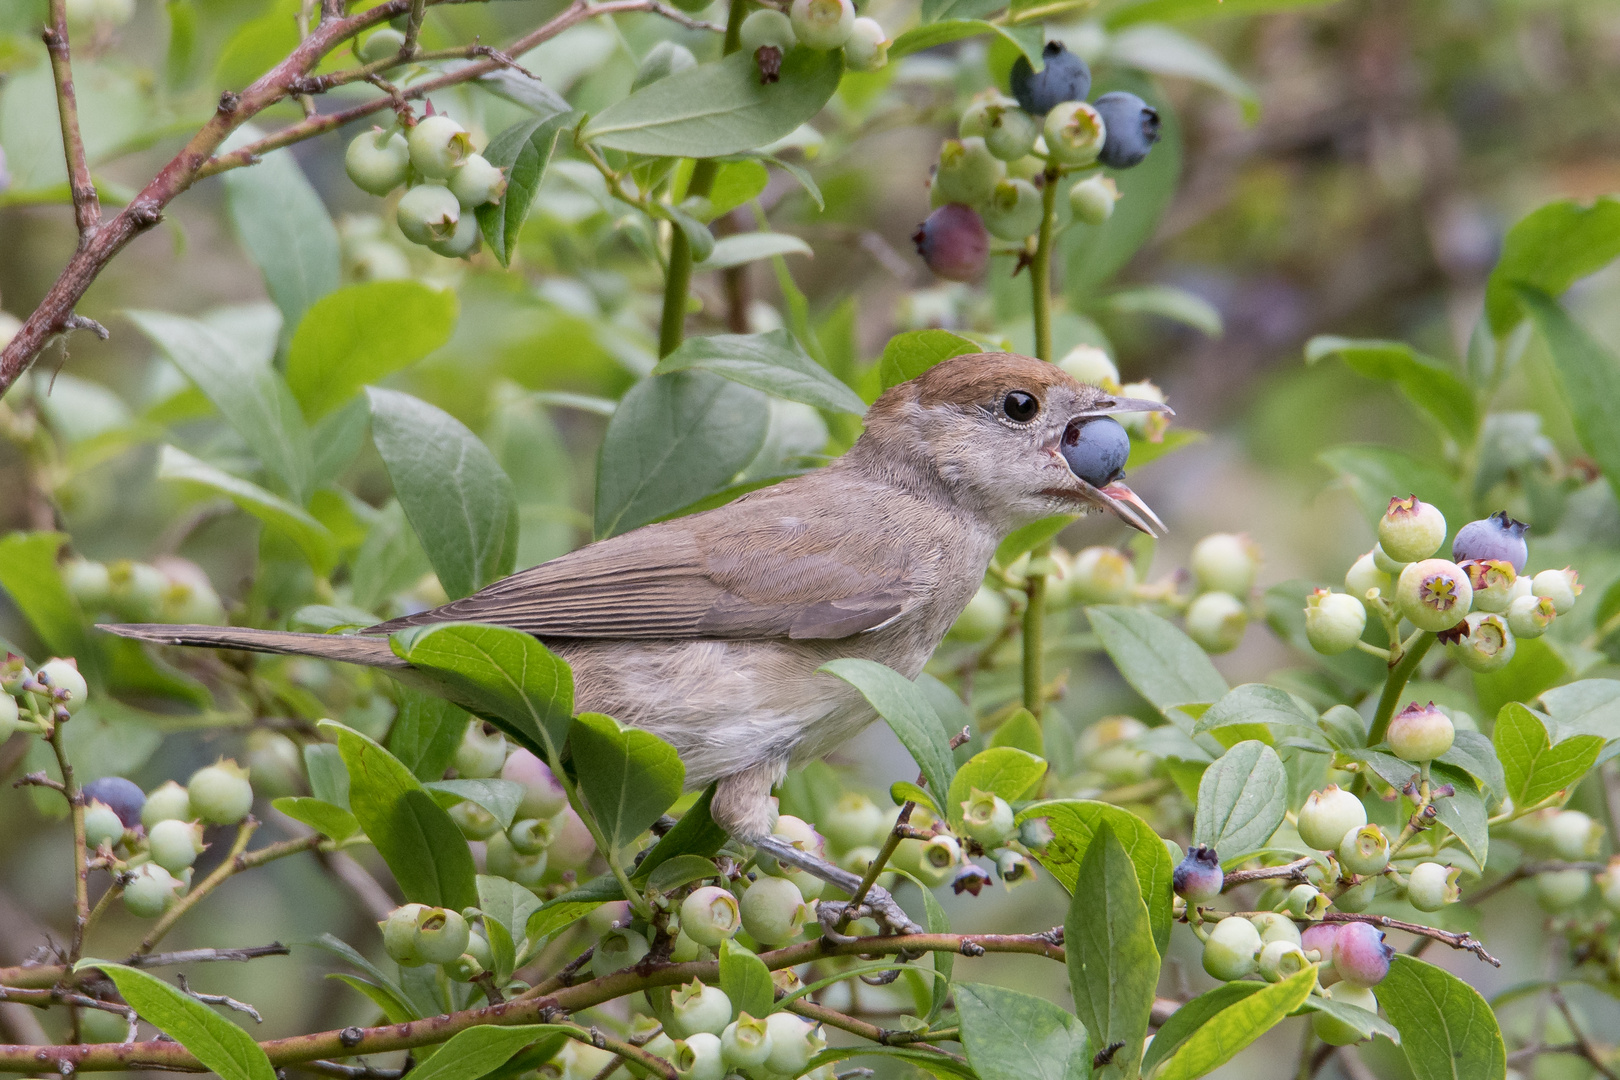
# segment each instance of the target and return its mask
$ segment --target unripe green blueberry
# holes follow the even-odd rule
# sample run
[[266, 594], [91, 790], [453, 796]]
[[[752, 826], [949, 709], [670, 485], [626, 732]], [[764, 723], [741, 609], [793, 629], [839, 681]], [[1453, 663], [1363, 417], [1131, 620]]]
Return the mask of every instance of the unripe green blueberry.
[[796, 848], [819, 856], [825, 854], [825, 840], [810, 823], [801, 818], [786, 814], [779, 814], [772, 830], [772, 835], [782, 838]]
[[1093, 345], [1081, 344], [1074, 347], [1059, 360], [1058, 365], [1064, 372], [1080, 382], [1106, 389], [1116, 388], [1121, 384], [1117, 367], [1106, 351]]
[[467, 160], [472, 151], [470, 136], [460, 124], [442, 113], [422, 118], [408, 131], [407, 140], [411, 163], [421, 175], [433, 179], [446, 179]]
[[1258, 971], [1267, 982], [1277, 982], [1287, 978], [1310, 966], [1310, 961], [1297, 943], [1284, 940], [1275, 940], [1264, 944], [1258, 962]]
[[803, 899], [797, 886], [788, 879], [762, 876], [744, 892], [739, 902], [740, 917], [743, 929], [759, 943], [768, 947], [776, 947], [796, 938], [813, 911]]
[[131, 869], [129, 879], [124, 887], [123, 899], [127, 908], [132, 914], [142, 918], [155, 918], [161, 915], [175, 898], [183, 884], [157, 863], [145, 863]]
[[416, 950], [417, 923], [419, 914], [427, 909], [423, 904], [409, 903], [393, 910], [387, 918], [379, 923], [383, 936], [385, 950], [396, 963], [406, 967], [420, 966], [424, 962]]
[[1468, 575], [1472, 591], [1472, 611], [1504, 613], [1509, 607], [1518, 576], [1510, 563], [1502, 560], [1476, 560], [1464, 561], [1458, 564]]
[[111, 580], [107, 565], [78, 557], [69, 561], [61, 567], [62, 582], [85, 613], [95, 613], [106, 609], [111, 600]]
[[16, 699], [9, 694], [0, 693], [0, 741], [3, 741], [18, 731], [27, 730], [36, 730], [31, 723], [22, 719]]
[[1383, 879], [1381, 875], [1364, 879], [1359, 883], [1339, 894], [1334, 901], [1335, 908], [1342, 912], [1358, 913], [1366, 910], [1376, 898]]
[[1172, 880], [1174, 894], [1183, 898], [1190, 904], [1205, 903], [1220, 895], [1224, 882], [1224, 874], [1217, 854], [1214, 848], [1201, 844], [1189, 850], [1184, 858], [1174, 868]]
[[712, 952], [699, 944], [688, 936], [683, 929], [678, 931], [671, 949], [670, 959], [676, 963], [692, 962], [701, 958], [706, 954], [712, 956]]
[[748, 1070], [762, 1068], [773, 1050], [773, 1040], [769, 1026], [764, 1019], [757, 1019], [744, 1012], [725, 1028], [721, 1036], [722, 1051], [726, 1064], [733, 1069]]
[[253, 801], [253, 792], [247, 771], [231, 759], [221, 758], [213, 765], [204, 767], [193, 774], [187, 785], [191, 811], [203, 821], [210, 824], [225, 825], [236, 824], [247, 816]]
[[783, 1010], [772, 1013], [764, 1019], [770, 1036], [771, 1048], [764, 1067], [771, 1074], [784, 1077], [798, 1077], [806, 1071], [809, 1060], [827, 1046], [821, 1027]]
[[1254, 585], [1261, 556], [1258, 546], [1244, 534], [1216, 533], [1203, 537], [1193, 548], [1190, 558], [1190, 567], [1200, 592], [1215, 591], [1224, 592], [1239, 596], [1246, 596]]
[[522, 785], [523, 795], [516, 812], [519, 817], [549, 820], [563, 811], [568, 805], [567, 795], [548, 766], [530, 751], [519, 748], [507, 755], [499, 770], [500, 778]]
[[1110, 218], [1121, 195], [1113, 178], [1099, 174], [1080, 180], [1070, 189], [1069, 200], [1071, 211], [1076, 219], [1089, 225], [1101, 225]]
[[1455, 739], [1455, 729], [1451, 719], [1431, 702], [1425, 707], [1413, 702], [1392, 719], [1387, 730], [1387, 739], [1393, 753], [1402, 760], [1419, 763], [1440, 757], [1451, 747]]
[[1600, 890], [1602, 902], [1611, 911], [1620, 912], [1620, 854], [1610, 859], [1605, 870], [1596, 876], [1595, 881]]
[[1419, 629], [1437, 632], [1449, 629], [1464, 619], [1472, 604], [1472, 590], [1466, 574], [1455, 564], [1443, 559], [1428, 559], [1407, 564], [1401, 571], [1396, 588], [1396, 605], [1401, 614]]
[[385, 26], [368, 36], [359, 46], [359, 57], [363, 63], [370, 64], [397, 56], [405, 45], [406, 37], [401, 31]]
[[407, 181], [410, 164], [410, 154], [404, 135], [398, 131], [373, 127], [370, 131], [361, 133], [350, 142], [345, 154], [345, 172], [356, 186], [373, 195], [385, 195]]
[[1460, 890], [1457, 883], [1461, 873], [1460, 869], [1433, 862], [1423, 862], [1414, 867], [1409, 876], [1407, 886], [1409, 903], [1420, 911], [1433, 912], [1450, 903], [1455, 903], [1460, 897]]
[[456, 196], [462, 207], [468, 209], [489, 203], [499, 202], [507, 188], [507, 177], [504, 170], [492, 164], [480, 154], [475, 153], [468, 156], [464, 163], [451, 174], [449, 181], [449, 190]]
[[842, 47], [852, 34], [856, 15], [852, 0], [793, 0], [790, 11], [792, 26], [797, 40], [811, 49], [826, 51]]
[[681, 1080], [723, 1080], [727, 1073], [721, 1040], [718, 1035], [706, 1032], [699, 1032], [678, 1041], [671, 1062]]
[[1412, 495], [1404, 498], [1393, 497], [1378, 524], [1378, 538], [1380, 547], [1391, 558], [1407, 564], [1427, 559], [1437, 551], [1445, 538], [1447, 527], [1443, 514], [1435, 507]]
[[156, 823], [148, 832], [148, 849], [152, 860], [172, 874], [178, 874], [195, 862], [197, 856], [206, 846], [202, 841], [202, 827], [196, 824], [172, 819]]
[[[1040, 134], [1040, 125], [1031, 115], [1009, 102], [998, 101], [985, 104], [982, 109], [977, 126], [983, 129], [964, 132], [962, 134], [982, 136], [991, 154], [1006, 162], [1013, 162], [1030, 155]], [[964, 116], [964, 126], [968, 122]]]
[[1298, 814], [1297, 826], [1299, 834], [1306, 845], [1317, 850], [1336, 851], [1346, 834], [1367, 824], [1366, 810], [1359, 798], [1335, 785], [1331, 785], [1310, 795]]
[[171, 779], [148, 794], [141, 811], [140, 822], [149, 830], [159, 822], [167, 820], [190, 820], [195, 816], [192, 812], [187, 789]]
[[561, 1080], [589, 1080], [617, 1061], [612, 1051], [598, 1047], [588, 1042], [568, 1040], [553, 1062], [561, 1067]]
[[412, 242], [425, 245], [431, 242], [453, 238], [461, 215], [460, 203], [446, 187], [438, 184], [426, 183], [412, 188], [402, 197], [396, 210], [396, 220], [402, 233]]
[[845, 851], [862, 846], [880, 842], [889, 832], [891, 820], [869, 797], [857, 792], [846, 792], [838, 800], [820, 823], [822, 831], [834, 847]]
[[1153, 755], [1137, 748], [1134, 743], [1149, 730], [1141, 721], [1129, 716], [1110, 716], [1098, 719], [1084, 729], [1077, 743], [1077, 752], [1088, 769], [1100, 773], [1110, 784], [1123, 785], [1143, 781], [1151, 774], [1156, 760]]
[[1359, 875], [1374, 875], [1382, 873], [1389, 861], [1390, 851], [1390, 840], [1376, 824], [1369, 824], [1347, 831], [1337, 850], [1340, 864], [1351, 873]]
[[479, 931], [470, 934], [467, 950], [453, 962], [443, 965], [446, 975], [454, 981], [466, 983], [474, 980], [486, 972], [494, 969], [494, 962], [492, 950], [486, 938]]
[[[1311, 1014], [1311, 1029], [1322, 1042], [1332, 1046], [1349, 1046], [1365, 1038], [1359, 1029], [1325, 1012], [1318, 1011]], [[1374, 993], [1371, 989], [1346, 983], [1335, 986], [1330, 995], [1335, 1002], [1361, 1008], [1376, 1015], [1378, 1004]]]
[[1556, 613], [1560, 615], [1567, 613], [1574, 606], [1576, 599], [1585, 588], [1579, 582], [1576, 572], [1567, 567], [1562, 570], [1548, 569], [1537, 573], [1532, 580], [1532, 595], [1548, 598], [1551, 602]]
[[1372, 554], [1374, 564], [1376, 568], [1386, 573], [1397, 577], [1408, 564], [1392, 558], [1386, 554], [1380, 545], [1375, 544]]
[[121, 615], [134, 621], [151, 621], [157, 617], [167, 582], [161, 572], [151, 565], [121, 560], [108, 565], [111, 588], [111, 597], [114, 608]]
[[1340, 927], [1333, 944], [1333, 958], [1334, 968], [1342, 980], [1355, 986], [1370, 987], [1378, 985], [1387, 975], [1395, 950], [1385, 942], [1385, 933], [1367, 922], [1349, 922]]
[[1532, 584], [1534, 578], [1519, 572], [1510, 590], [1509, 606], [1520, 598], [1534, 595]]
[[[930, 885], [937, 885], [949, 878], [961, 861], [962, 855], [960, 846], [952, 836], [940, 835], [923, 842], [918, 853], [921, 875]], [[939, 880], [930, 880], [935, 877]]]
[[643, 934], [628, 928], [614, 928], [605, 933], [596, 944], [591, 963], [593, 973], [600, 977], [628, 968], [640, 962], [650, 951], [649, 943]]
[[501, 831], [499, 821], [489, 811], [468, 799], [448, 807], [447, 813], [465, 837], [475, 840], [484, 840]]
[[128, 1022], [122, 1014], [101, 1009], [85, 1008], [79, 1014], [80, 1034], [83, 1044], [112, 1043], [123, 1043], [128, 1033]]
[[1548, 824], [1547, 831], [1552, 848], [1559, 858], [1570, 861], [1582, 861], [1596, 854], [1602, 839], [1602, 831], [1590, 816], [1576, 810], [1563, 810], [1553, 815]]
[[481, 243], [481, 230], [474, 215], [470, 213], [463, 213], [457, 222], [453, 232], [448, 238], [427, 242], [428, 249], [445, 258], [466, 258], [477, 252]]
[[843, 46], [847, 66], [852, 70], [866, 72], [881, 70], [888, 63], [888, 49], [890, 42], [881, 24], [869, 17], [860, 17], [855, 19], [849, 36]]
[[985, 226], [992, 235], [1005, 241], [1018, 241], [1032, 235], [1039, 229], [1043, 213], [1041, 195], [1029, 181], [1003, 179], [997, 183], [982, 213]]
[[1009, 887], [1035, 880], [1035, 869], [1031, 860], [1020, 852], [1010, 849], [1004, 849], [996, 855], [997, 875]]
[[[877, 846], [869, 844], [851, 848], [839, 858], [837, 865], [853, 873], [864, 876], [872, 862], [876, 860], [881, 853]], [[885, 873], [882, 877], [892, 877], [893, 875]], [[895, 860], [898, 865], [898, 854]]]
[[88, 697], [88, 686], [74, 659], [52, 658], [38, 668], [34, 674], [35, 680], [50, 688], [53, 703], [66, 709], [69, 715], [76, 713]]
[[1295, 918], [1315, 921], [1320, 919], [1332, 902], [1312, 884], [1301, 884], [1293, 887], [1289, 892], [1287, 898], [1287, 906], [1290, 913]]
[[1486, 672], [1499, 670], [1510, 662], [1516, 650], [1516, 640], [1503, 615], [1476, 610], [1467, 617], [1467, 632], [1465, 637], [1448, 645], [1449, 654], [1463, 666], [1473, 671]]
[[442, 964], [452, 962], [467, 950], [470, 937], [470, 928], [465, 918], [458, 912], [445, 908], [424, 907], [417, 912], [414, 951], [425, 963]]
[[596, 854], [595, 843], [589, 829], [572, 807], [568, 807], [550, 822], [555, 834], [547, 853], [549, 864], [556, 872], [576, 871], [585, 867]]
[[1242, 641], [1248, 621], [1248, 610], [1238, 598], [1226, 592], [1204, 592], [1191, 603], [1185, 616], [1187, 634], [1206, 651], [1212, 653], [1224, 653], [1236, 647]]
[[1352, 596], [1318, 588], [1308, 597], [1305, 610], [1307, 638], [1313, 649], [1325, 655], [1337, 655], [1353, 647], [1360, 641], [1366, 625], [1367, 614], [1364, 602]]
[[[85, 842], [89, 851], [93, 852], [105, 843], [109, 848], [116, 847], [123, 839], [125, 827], [117, 812], [110, 806], [98, 800], [93, 800], [85, 807], [84, 820]], [[0, 699], [0, 706], [10, 698]]]
[[1005, 626], [1010, 607], [1000, 592], [982, 584], [949, 631], [952, 638], [968, 643], [976, 643], [989, 640]]
[[1275, 942], [1284, 942], [1298, 946], [1301, 942], [1301, 933], [1291, 918], [1279, 912], [1266, 911], [1250, 917], [1250, 920], [1261, 935], [1262, 947]]
[[976, 208], [984, 207], [988, 203], [1005, 174], [1005, 164], [991, 154], [983, 138], [970, 137], [959, 140], [947, 140], [941, 147], [938, 167], [934, 177], [934, 186], [946, 203], [957, 203]]
[[1240, 979], [1254, 972], [1257, 967], [1257, 958], [1262, 945], [1260, 933], [1249, 920], [1235, 916], [1220, 919], [1204, 944], [1202, 962], [1204, 969], [1211, 977], [1224, 981]]
[[1117, 603], [1129, 597], [1138, 582], [1134, 565], [1129, 558], [1117, 549], [1110, 547], [1094, 546], [1083, 549], [1075, 555], [1071, 568], [1072, 587], [1077, 598], [1083, 602], [1103, 604]]
[[514, 850], [521, 855], [537, 855], [549, 846], [553, 838], [553, 831], [550, 819], [527, 818], [515, 822], [507, 832], [508, 838]]
[[739, 32], [742, 51], [753, 54], [763, 47], [775, 48], [785, 53], [794, 47], [797, 42], [792, 21], [785, 13], [768, 8], [764, 8], [751, 12], [745, 19]]
[[482, 722], [475, 720], [469, 724], [453, 757], [453, 764], [459, 776], [466, 779], [492, 778], [501, 775], [507, 755], [507, 744], [504, 735], [498, 731], [485, 734]]
[[1348, 594], [1365, 602], [1371, 590], [1377, 589], [1380, 595], [1386, 597], [1390, 595], [1393, 580], [1392, 575], [1379, 568], [1372, 551], [1358, 558], [1347, 573], [1345, 579], [1345, 586]]
[[[1507, 623], [1515, 638], [1533, 638], [1541, 636], [1557, 614], [1551, 599], [1531, 594], [1514, 598], [1509, 605]], [[1528, 580], [1521, 576], [1520, 581]]]
[[1006, 843], [1015, 833], [1014, 813], [1007, 801], [992, 793], [971, 789], [970, 798], [962, 803], [964, 831], [988, 851]]
[[1592, 882], [1592, 875], [1585, 870], [1570, 869], [1536, 873], [1534, 881], [1537, 900], [1547, 911], [1555, 913], [1567, 910], [1581, 903], [1589, 892]]
[[684, 899], [680, 911], [682, 929], [695, 941], [711, 948], [718, 948], [722, 941], [735, 935], [741, 925], [740, 910], [736, 899], [726, 890], [717, 886], [704, 886], [695, 890]]
[[690, 1040], [694, 1035], [706, 1033], [718, 1036], [731, 1021], [733, 1007], [729, 998], [718, 986], [709, 986], [695, 979], [675, 991], [671, 999], [671, 1029], [679, 1037]]
[[1106, 140], [1106, 131], [1103, 119], [1094, 107], [1081, 101], [1067, 101], [1055, 105], [1046, 115], [1043, 131], [1048, 152], [1052, 160], [1063, 166], [1074, 167], [1089, 165], [1095, 161]]

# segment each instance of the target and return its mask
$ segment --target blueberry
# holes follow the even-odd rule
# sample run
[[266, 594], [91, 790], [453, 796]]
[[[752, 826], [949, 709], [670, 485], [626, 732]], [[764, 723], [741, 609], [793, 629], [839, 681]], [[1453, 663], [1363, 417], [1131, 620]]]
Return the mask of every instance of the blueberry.
[[1010, 79], [1011, 92], [1025, 111], [1039, 115], [1044, 114], [1058, 104], [1070, 101], [1083, 101], [1089, 92], [1091, 84], [1091, 74], [1084, 60], [1069, 51], [1061, 41], [1047, 42], [1043, 50], [1043, 70], [1035, 74], [1027, 57], [1019, 56], [1013, 66]]
[[99, 801], [111, 808], [127, 828], [140, 824], [142, 810], [145, 803], [145, 795], [137, 785], [124, 777], [110, 776], [94, 780], [84, 785], [83, 795], [87, 803], [92, 800]]
[[1516, 573], [1522, 573], [1527, 560], [1527, 548], [1525, 533], [1528, 527], [1525, 523], [1509, 518], [1505, 511], [1499, 511], [1484, 519], [1472, 521], [1458, 530], [1452, 547], [1453, 561], [1478, 560], [1502, 560], [1512, 565]]
[[1376, 986], [1388, 973], [1394, 949], [1384, 942], [1385, 934], [1367, 922], [1351, 922], [1343, 925], [1335, 936], [1333, 946], [1333, 962], [1335, 969], [1343, 980], [1357, 986], [1368, 987]]
[[966, 282], [975, 280], [983, 273], [988, 259], [990, 238], [980, 216], [971, 207], [949, 202], [932, 212], [912, 236], [919, 254], [935, 274], [950, 280]]
[[1061, 452], [1074, 474], [1093, 487], [1101, 488], [1121, 477], [1130, 449], [1129, 435], [1117, 421], [1108, 416], [1074, 421], [1067, 428], [1062, 439]]
[[1215, 849], [1200, 844], [1188, 852], [1183, 860], [1174, 868], [1172, 881], [1175, 893], [1192, 903], [1202, 903], [1213, 899], [1220, 894], [1224, 881], [1224, 875]]
[[1136, 95], [1121, 91], [1114, 91], [1100, 96], [1093, 105], [1102, 116], [1107, 130], [1106, 142], [1097, 159], [1105, 165], [1115, 168], [1129, 168], [1141, 163], [1160, 136], [1160, 118], [1158, 112]]

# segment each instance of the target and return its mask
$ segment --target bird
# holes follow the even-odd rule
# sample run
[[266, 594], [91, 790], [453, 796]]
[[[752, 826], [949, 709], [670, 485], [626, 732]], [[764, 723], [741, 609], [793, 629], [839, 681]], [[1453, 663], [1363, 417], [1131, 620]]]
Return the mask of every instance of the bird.
[[[1052, 515], [1106, 511], [1141, 532], [1157, 536], [1165, 526], [1118, 475], [1120, 460], [1087, 482], [1065, 456], [1081, 426], [1117, 413], [1171, 410], [1159, 402], [1127, 398], [1076, 380], [1054, 364], [1011, 353], [989, 352], [952, 357], [883, 392], [866, 412], [864, 431], [849, 450], [820, 469], [753, 491], [717, 508], [643, 526], [497, 581], [462, 599], [345, 634], [316, 634], [235, 627], [138, 624], [105, 625], [111, 633], [153, 643], [311, 656], [380, 668], [407, 680], [419, 674], [389, 648], [390, 633], [450, 621], [493, 624], [530, 633], [573, 668], [576, 709], [609, 715], [668, 740], [683, 761], [689, 790], [715, 784], [710, 815], [734, 839], [854, 894], [860, 878], [772, 835], [772, 789], [791, 767], [822, 757], [873, 721], [877, 713], [851, 684], [817, 669], [833, 659], [862, 656], [914, 680], [979, 587], [999, 542], [1019, 528]], [[885, 891], [872, 889], [863, 908], [893, 927], [915, 928]]]

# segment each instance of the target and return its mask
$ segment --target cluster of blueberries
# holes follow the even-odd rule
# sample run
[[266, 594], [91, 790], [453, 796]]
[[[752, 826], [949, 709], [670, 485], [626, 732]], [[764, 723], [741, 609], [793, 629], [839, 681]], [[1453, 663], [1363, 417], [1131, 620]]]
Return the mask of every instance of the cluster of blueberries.
[[913, 236], [919, 253], [933, 272], [952, 281], [973, 281], [982, 275], [990, 253], [991, 239], [1021, 243], [1039, 231], [1048, 208], [1041, 189], [1073, 171], [1086, 174], [1068, 192], [1074, 219], [1098, 225], [1110, 217], [1119, 194], [1111, 178], [1100, 173], [1100, 166], [1123, 170], [1141, 164], [1160, 135], [1160, 115], [1137, 95], [1122, 91], [1107, 92], [1088, 105], [1092, 79], [1085, 61], [1056, 40], [1043, 47], [1043, 67], [1038, 73], [1024, 56], [1017, 59], [1010, 75], [1011, 98], [992, 90], [976, 98], [960, 119], [959, 138], [945, 141], [929, 188], [933, 211]]

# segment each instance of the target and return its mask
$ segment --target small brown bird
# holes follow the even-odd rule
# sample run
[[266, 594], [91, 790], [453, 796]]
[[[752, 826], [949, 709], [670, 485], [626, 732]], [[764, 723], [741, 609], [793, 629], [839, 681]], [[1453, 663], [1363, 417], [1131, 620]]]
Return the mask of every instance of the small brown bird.
[[[865, 432], [848, 452], [825, 468], [755, 491], [719, 508], [636, 529], [501, 580], [464, 599], [342, 636], [206, 626], [114, 625], [105, 630], [156, 643], [315, 656], [408, 673], [413, 670], [391, 652], [386, 635], [404, 627], [450, 621], [491, 623], [532, 633], [573, 667], [576, 708], [603, 713], [661, 736], [679, 751], [690, 789], [718, 782], [711, 813], [733, 837], [852, 892], [859, 878], [771, 837], [770, 791], [791, 766], [821, 757], [870, 723], [876, 714], [848, 682], [816, 670], [835, 658], [864, 656], [914, 679], [976, 591], [999, 541], [1021, 526], [1051, 515], [1102, 509], [1155, 536], [1163, 524], [1116, 476], [1118, 463], [1089, 484], [1074, 472], [1062, 452], [1082, 422], [1113, 413], [1167, 409], [1156, 402], [1126, 399], [1076, 381], [1053, 365], [1010, 353], [957, 356], [884, 393], [867, 411]], [[893, 900], [877, 889], [868, 907], [894, 926], [911, 926]]]

